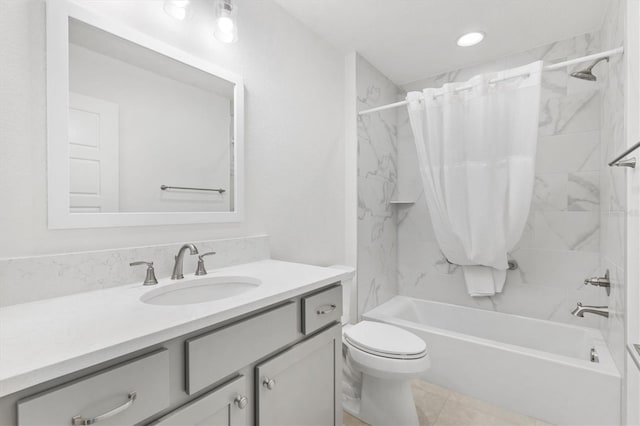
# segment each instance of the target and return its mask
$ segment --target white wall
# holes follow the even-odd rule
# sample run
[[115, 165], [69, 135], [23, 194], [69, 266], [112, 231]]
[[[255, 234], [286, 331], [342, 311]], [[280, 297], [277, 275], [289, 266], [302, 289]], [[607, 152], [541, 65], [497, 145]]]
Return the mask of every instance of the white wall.
[[[170, 211], [229, 211], [231, 192], [229, 192], [231, 155], [230, 129], [231, 117], [230, 99], [208, 90], [169, 78], [75, 44], [69, 44], [70, 74], [69, 83], [71, 91], [117, 104], [119, 113], [119, 212]], [[183, 191], [161, 191], [161, 185], [226, 189], [226, 193]]]
[[45, 70], [44, 0], [0, 1], [0, 167], [0, 257], [8, 257], [182, 241], [210, 239], [264, 233], [270, 233], [273, 257], [319, 264], [344, 262], [344, 153], [342, 141], [344, 135], [343, 56], [269, 0], [239, 0], [239, 42], [225, 46], [212, 37], [213, 17], [211, 3], [199, 0], [193, 2], [197, 8], [191, 21], [174, 21], [162, 11], [162, 1], [88, 2], [120, 20], [165, 41], [244, 76], [246, 89], [246, 221], [239, 224], [221, 224], [51, 231], [47, 229], [46, 204]]

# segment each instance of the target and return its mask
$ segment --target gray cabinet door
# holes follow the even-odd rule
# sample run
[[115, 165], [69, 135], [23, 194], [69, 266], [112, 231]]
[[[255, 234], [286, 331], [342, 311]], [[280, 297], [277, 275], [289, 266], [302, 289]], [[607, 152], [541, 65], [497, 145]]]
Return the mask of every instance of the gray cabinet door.
[[340, 362], [341, 326], [337, 324], [325, 331], [291, 348], [256, 367], [256, 396], [257, 400], [256, 423], [261, 426], [324, 426], [341, 424], [341, 419], [337, 385], [341, 371]]
[[239, 377], [180, 407], [161, 418], [150, 425], [157, 426], [238, 426], [246, 424], [246, 413], [250, 402], [246, 394], [246, 380], [244, 376]]

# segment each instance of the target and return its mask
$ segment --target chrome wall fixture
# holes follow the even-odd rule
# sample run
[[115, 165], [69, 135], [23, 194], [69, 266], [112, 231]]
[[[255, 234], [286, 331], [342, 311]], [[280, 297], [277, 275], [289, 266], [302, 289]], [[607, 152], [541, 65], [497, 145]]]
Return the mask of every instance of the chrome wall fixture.
[[591, 277], [584, 280], [584, 285], [591, 285], [605, 288], [606, 292], [609, 297], [611, 289], [610, 276], [609, 269], [607, 269], [603, 277]]
[[169, 189], [178, 190], [200, 191], [208, 191], [217, 192], [221, 194], [227, 191], [226, 190], [221, 188], [207, 188], [191, 187], [169, 186], [165, 185], [161, 185], [160, 188], [162, 190], [171, 190]]
[[609, 311], [608, 306], [598, 306], [584, 305], [580, 302], [578, 302], [576, 308], [570, 313], [577, 317], [583, 318], [585, 313], [597, 315], [605, 317], [609, 317]]
[[609, 62], [609, 56], [600, 58], [593, 62], [588, 68], [578, 71], [571, 73], [570, 76], [576, 78], [588, 81], [597, 81], [597, 77], [592, 72], [593, 68], [600, 62], [605, 60]]
[[626, 167], [635, 168], [636, 164], [636, 157], [624, 158], [628, 155], [640, 147], [640, 142], [638, 142], [626, 150], [610, 162], [607, 164], [611, 167], [615, 166], [618, 167]]

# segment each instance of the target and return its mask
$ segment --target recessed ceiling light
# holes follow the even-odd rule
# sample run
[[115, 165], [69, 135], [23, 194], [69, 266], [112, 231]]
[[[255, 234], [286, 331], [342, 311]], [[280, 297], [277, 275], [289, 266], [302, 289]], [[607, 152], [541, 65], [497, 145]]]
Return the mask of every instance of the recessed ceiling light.
[[479, 43], [484, 39], [485, 35], [483, 32], [469, 32], [459, 37], [457, 41], [457, 45], [463, 47], [468, 47], [473, 46]]

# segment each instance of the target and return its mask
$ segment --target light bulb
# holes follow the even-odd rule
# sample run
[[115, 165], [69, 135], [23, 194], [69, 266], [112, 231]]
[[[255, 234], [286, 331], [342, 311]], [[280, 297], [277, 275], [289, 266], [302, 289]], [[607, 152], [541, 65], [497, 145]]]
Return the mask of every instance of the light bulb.
[[485, 38], [485, 34], [481, 32], [469, 32], [459, 37], [457, 41], [457, 45], [463, 47], [468, 47], [473, 46], [481, 42]]
[[164, 4], [164, 9], [167, 14], [175, 19], [180, 20], [184, 20], [187, 15], [187, 9], [189, 6], [189, 0], [167, 0]]
[[226, 43], [231, 43], [235, 41], [236, 39], [236, 35], [235, 31], [222, 31], [218, 28], [214, 33], [214, 36], [220, 41]]
[[238, 40], [238, 31], [236, 19], [237, 15], [237, 8], [231, 1], [233, 0], [216, 0], [214, 3], [216, 19], [214, 23], [214, 34], [215, 38], [224, 43], [232, 43]]
[[227, 16], [221, 16], [217, 21], [217, 25], [219, 30], [226, 33], [232, 33], [235, 25], [233, 19]]

